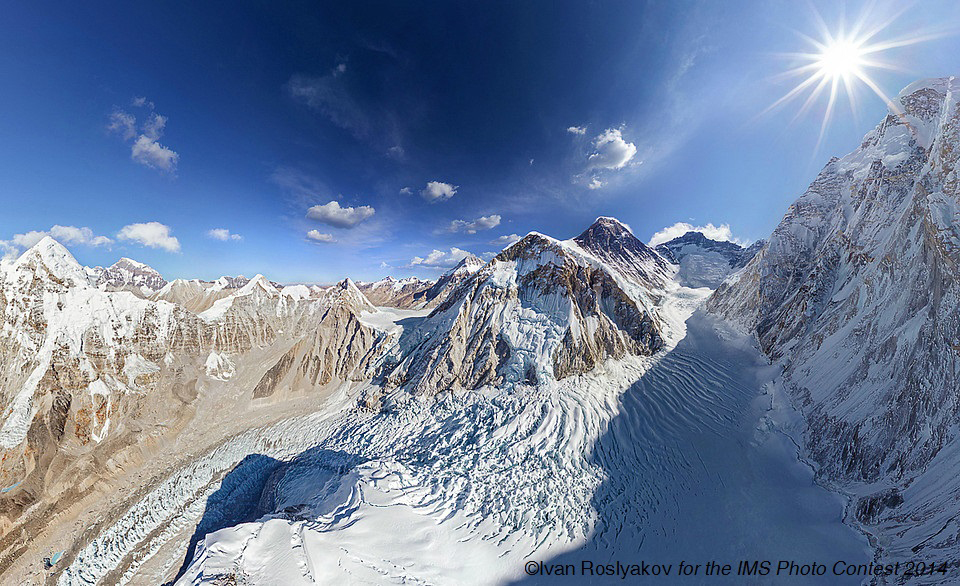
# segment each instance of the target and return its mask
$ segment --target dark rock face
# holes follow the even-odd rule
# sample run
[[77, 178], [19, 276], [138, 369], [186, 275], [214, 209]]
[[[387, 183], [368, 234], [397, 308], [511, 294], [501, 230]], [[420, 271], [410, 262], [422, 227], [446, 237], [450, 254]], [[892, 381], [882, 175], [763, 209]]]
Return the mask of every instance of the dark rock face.
[[662, 288], [666, 281], [669, 268], [664, 259], [634, 236], [627, 226], [613, 218], [600, 217], [586, 230], [574, 239], [577, 244], [627, 277], [650, 288]]

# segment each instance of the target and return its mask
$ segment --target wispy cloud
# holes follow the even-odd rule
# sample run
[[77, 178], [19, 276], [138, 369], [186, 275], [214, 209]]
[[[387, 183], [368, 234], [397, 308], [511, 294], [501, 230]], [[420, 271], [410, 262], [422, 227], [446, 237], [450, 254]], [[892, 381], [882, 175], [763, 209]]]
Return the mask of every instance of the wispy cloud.
[[159, 142], [167, 123], [168, 118], [153, 111], [154, 104], [139, 96], [131, 102], [135, 107], [144, 108], [149, 110], [142, 122], [138, 124], [137, 117], [130, 112], [117, 108], [111, 113], [107, 129], [118, 135], [126, 142], [131, 142], [131, 159], [140, 164], [158, 170], [170, 173], [175, 172], [179, 159], [179, 154], [170, 148]]
[[179, 252], [181, 247], [177, 238], [171, 235], [171, 228], [159, 222], [148, 222], [144, 223], [136, 223], [127, 225], [122, 228], [116, 236], [119, 240], [137, 243], [147, 247], [160, 249], [172, 252]]
[[455, 220], [451, 222], [447, 229], [448, 232], [460, 232], [468, 234], [474, 234], [479, 231], [491, 229], [499, 225], [501, 221], [501, 215], [493, 214], [488, 216], [482, 216], [472, 221], [459, 220]]
[[577, 135], [584, 135], [586, 132], [586, 127], [576, 126], [570, 126], [565, 130], [569, 133]]
[[222, 241], [240, 241], [244, 239], [241, 234], [231, 233], [230, 229], [223, 228], [215, 228], [207, 231], [207, 236], [212, 239]]
[[328, 75], [320, 76], [293, 75], [286, 85], [286, 90], [293, 99], [311, 108], [320, 112], [336, 125], [350, 132], [357, 138], [367, 138], [371, 135], [372, 124], [366, 109], [361, 106], [349, 91], [345, 83], [338, 79], [340, 75], [335, 70]]

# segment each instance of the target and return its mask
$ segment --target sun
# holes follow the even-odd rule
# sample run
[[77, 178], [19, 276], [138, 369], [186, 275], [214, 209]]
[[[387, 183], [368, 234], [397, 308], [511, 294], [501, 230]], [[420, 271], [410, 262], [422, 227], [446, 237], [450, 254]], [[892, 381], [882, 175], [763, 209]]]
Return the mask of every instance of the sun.
[[823, 76], [828, 77], [832, 80], [849, 80], [851, 76], [864, 76], [863, 68], [867, 63], [864, 58], [865, 54], [860, 43], [852, 40], [838, 40], [829, 45], [825, 45], [819, 54], [816, 63]]
[[890, 50], [945, 36], [947, 33], [916, 33], [900, 38], [880, 40], [883, 34], [903, 13], [903, 8], [878, 22], [870, 22], [870, 18], [878, 12], [876, 2], [868, 2], [859, 18], [848, 28], [842, 23], [832, 29], [814, 8], [813, 17], [819, 34], [817, 39], [800, 32], [796, 34], [810, 46], [808, 51], [783, 54], [779, 56], [793, 61], [793, 67], [773, 78], [777, 80], [800, 78], [795, 86], [765, 110], [764, 114], [780, 106], [806, 95], [795, 120], [803, 115], [826, 94], [826, 104], [817, 145], [818, 149], [841, 94], [846, 94], [853, 115], [857, 116], [859, 95], [865, 88], [882, 99], [894, 114], [901, 114], [900, 109], [881, 88], [874, 77], [878, 70], [909, 72], [895, 64], [880, 58], [882, 54]]

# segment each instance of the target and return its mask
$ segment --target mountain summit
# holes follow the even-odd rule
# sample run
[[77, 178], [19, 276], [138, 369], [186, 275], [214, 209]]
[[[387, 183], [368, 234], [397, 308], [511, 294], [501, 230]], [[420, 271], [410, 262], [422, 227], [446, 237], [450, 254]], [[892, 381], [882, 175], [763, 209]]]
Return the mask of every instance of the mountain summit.
[[683, 285], [696, 288], [703, 287], [716, 288], [733, 272], [742, 268], [759, 252], [765, 242], [761, 241], [746, 248], [734, 242], [714, 240], [697, 231], [690, 231], [685, 234], [657, 246], [656, 251], [672, 263], [679, 266], [676, 278]]
[[663, 288], [669, 277], [669, 267], [662, 257], [634, 236], [629, 227], [615, 218], [601, 216], [573, 241], [583, 249], [620, 272], [651, 288]]
[[158, 271], [147, 265], [131, 259], [124, 257], [108, 268], [96, 267], [92, 270], [99, 274], [96, 282], [97, 286], [111, 290], [119, 290], [123, 289], [134, 290], [142, 295], [147, 296], [159, 291], [166, 286], [167, 282]]

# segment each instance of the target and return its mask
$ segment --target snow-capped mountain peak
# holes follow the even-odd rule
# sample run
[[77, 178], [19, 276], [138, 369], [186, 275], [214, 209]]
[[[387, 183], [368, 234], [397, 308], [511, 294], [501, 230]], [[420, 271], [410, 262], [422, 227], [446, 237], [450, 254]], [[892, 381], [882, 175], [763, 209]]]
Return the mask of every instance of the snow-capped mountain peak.
[[115, 263], [108, 268], [98, 267], [93, 268], [91, 272], [96, 278], [95, 284], [101, 288], [111, 290], [118, 290], [122, 289], [131, 290], [138, 293], [142, 296], [147, 296], [160, 291], [168, 284], [158, 271], [145, 264], [123, 256]]
[[16, 271], [27, 270], [32, 270], [35, 275], [40, 276], [44, 274], [55, 281], [63, 282], [69, 286], [89, 286], [89, 279], [83, 268], [66, 248], [52, 237], [46, 235], [32, 247], [26, 251], [14, 262], [13, 266]]
[[763, 240], [746, 248], [734, 242], [714, 240], [697, 231], [689, 231], [683, 235], [657, 246], [656, 251], [673, 264], [679, 267], [676, 278], [683, 285], [696, 288], [703, 287], [716, 288], [732, 273], [744, 267], [762, 247]]
[[667, 262], [652, 249], [635, 237], [627, 225], [614, 218], [601, 216], [589, 227], [573, 240], [577, 245], [629, 278], [643, 284], [649, 288], [662, 289], [669, 278], [671, 272]]
[[236, 296], [243, 296], [252, 294], [258, 291], [265, 293], [271, 297], [280, 295], [280, 291], [264, 276], [262, 274], [258, 274], [237, 291]]
[[960, 84], [953, 77], [914, 83], [899, 94], [899, 106], [866, 136], [858, 148], [842, 158], [831, 160], [790, 208], [761, 251], [736, 278], [726, 281], [708, 301], [707, 308], [753, 333], [768, 356], [780, 361], [790, 390], [810, 422], [807, 447], [825, 479], [858, 497], [858, 518], [894, 558], [928, 562], [957, 557], [955, 530], [946, 538], [939, 535], [955, 523], [960, 478], [954, 473], [960, 461], [957, 455], [960, 372], [958, 368], [960, 284], [960, 188], [957, 178], [960, 156]]
[[357, 313], [363, 311], [374, 312], [378, 311], [350, 278], [346, 278], [337, 283], [328, 290], [331, 300], [337, 303], [344, 304]]
[[476, 255], [470, 254], [460, 261], [444, 275], [457, 276], [464, 276], [473, 274], [482, 268], [486, 263]]

